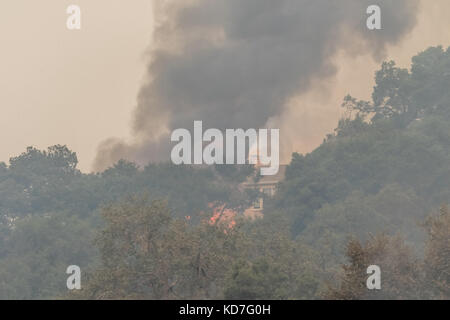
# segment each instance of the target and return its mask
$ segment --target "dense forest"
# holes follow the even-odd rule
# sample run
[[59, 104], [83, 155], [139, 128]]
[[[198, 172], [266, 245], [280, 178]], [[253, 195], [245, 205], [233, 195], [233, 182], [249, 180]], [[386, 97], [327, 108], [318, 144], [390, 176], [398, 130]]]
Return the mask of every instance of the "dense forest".
[[[87, 174], [77, 170], [77, 155], [66, 146], [58, 145], [42, 150], [30, 147], [23, 153], [0, 165], [0, 299], [338, 299], [450, 299], [450, 211], [447, 206], [450, 196], [450, 49], [432, 47], [414, 57], [410, 69], [398, 68], [394, 61], [384, 62], [377, 73], [371, 101], [363, 101], [348, 95], [344, 100], [345, 115], [317, 149], [306, 155], [294, 154], [275, 197], [267, 200], [263, 219], [250, 220], [238, 215], [233, 225], [210, 219], [217, 208], [242, 212], [258, 195], [242, 191], [239, 185], [254, 173], [251, 166], [192, 167], [161, 163], [139, 168], [136, 164], [122, 160], [104, 172]], [[66, 267], [77, 264], [82, 270], [82, 289], [69, 292], [66, 286]], [[369, 291], [366, 287], [368, 265], [380, 265], [383, 285], [381, 290]]]

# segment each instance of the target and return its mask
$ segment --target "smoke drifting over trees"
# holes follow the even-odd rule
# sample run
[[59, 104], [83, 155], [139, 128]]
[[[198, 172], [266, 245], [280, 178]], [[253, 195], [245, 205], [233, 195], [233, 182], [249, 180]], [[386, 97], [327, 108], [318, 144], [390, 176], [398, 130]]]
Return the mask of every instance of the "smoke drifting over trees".
[[[384, 62], [376, 75], [372, 101], [362, 101], [349, 97], [343, 105], [350, 111], [339, 123], [334, 133], [327, 136], [321, 146], [305, 156], [295, 153], [273, 197], [243, 187], [241, 182], [260, 179], [251, 166], [212, 166], [198, 167], [151, 163], [139, 170], [137, 164], [123, 160], [99, 174], [84, 174], [77, 169], [78, 157], [66, 146], [57, 145], [43, 151], [30, 147], [6, 163], [0, 164], [0, 299], [40, 299], [63, 298], [101, 299], [304, 299], [450, 299], [450, 213], [447, 205], [450, 198], [450, 63], [450, 49], [439, 46], [429, 48], [413, 57], [410, 70], [399, 68], [395, 62]], [[75, 264], [83, 270], [82, 290], [68, 294], [66, 288], [67, 266]], [[246, 219], [244, 212], [260, 196], [264, 198], [263, 219]], [[381, 274], [379, 291], [372, 291], [367, 285], [369, 266], [378, 266]]]
[[272, 117], [280, 114], [290, 98], [309, 89], [313, 80], [335, 75], [337, 68], [332, 62], [332, 57], [341, 50], [351, 55], [372, 54], [374, 58], [381, 58], [387, 45], [396, 43], [414, 28], [418, 11], [418, 0], [376, 1], [382, 10], [382, 29], [371, 33], [366, 26], [366, 9], [373, 1], [348, 0], [336, 1], [320, 0], [244, 1], [233, 0], [209, 1], [198, 0], [194, 1], [166, 1], [155, 9], [155, 24], [154, 41], [151, 48], [146, 81], [140, 91], [133, 124], [133, 141], [129, 142], [116, 139], [109, 139], [100, 145], [95, 165], [96, 169], [102, 169], [123, 158], [142, 163], [150, 161], [167, 161], [170, 147], [169, 133], [176, 128], [191, 128], [194, 120], [202, 120], [207, 127], [222, 128], [261, 128]]

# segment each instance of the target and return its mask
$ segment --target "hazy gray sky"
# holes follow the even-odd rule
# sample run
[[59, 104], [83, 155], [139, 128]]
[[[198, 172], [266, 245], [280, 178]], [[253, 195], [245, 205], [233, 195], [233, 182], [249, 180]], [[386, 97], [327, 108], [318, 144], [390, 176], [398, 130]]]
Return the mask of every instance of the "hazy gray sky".
[[[0, 7], [0, 37], [1, 41], [0, 60], [0, 161], [6, 161], [12, 156], [23, 152], [26, 146], [32, 145], [41, 148], [56, 144], [66, 144], [77, 153], [82, 170], [89, 170], [99, 142], [111, 136], [125, 137], [129, 133], [130, 120], [146, 65], [145, 52], [151, 41], [152, 29], [152, 17], [151, 2], [147, 0], [38, 0], [2, 0]], [[69, 31], [66, 27], [66, 8], [71, 4], [78, 4], [82, 10], [82, 31]]]
[[[0, 63], [0, 161], [6, 161], [11, 157], [24, 151], [26, 146], [32, 145], [41, 148], [56, 144], [66, 144], [78, 154], [81, 170], [89, 171], [100, 142], [111, 137], [128, 138], [137, 95], [141, 85], [147, 63], [145, 52], [151, 46], [152, 32], [152, 9], [150, 0], [38, 0], [2, 0], [0, 19], [1, 58]], [[285, 134], [285, 150], [307, 151], [322, 141], [324, 134], [333, 130], [340, 113], [339, 103], [345, 94], [350, 93], [361, 98], [367, 97], [371, 91], [373, 74], [380, 64], [369, 57], [350, 58], [340, 54], [337, 58], [339, 70], [336, 76], [316, 85], [313, 90], [292, 100], [292, 107], [270, 122], [277, 124]], [[450, 0], [422, 0], [422, 7], [418, 25], [400, 45], [389, 49], [389, 57], [407, 65], [411, 56], [431, 45], [442, 44], [446, 46], [450, 45]], [[81, 5], [82, 13], [82, 31], [68, 31], [66, 27], [66, 9], [69, 4]], [[329, 88], [329, 94], [324, 96], [320, 88]]]

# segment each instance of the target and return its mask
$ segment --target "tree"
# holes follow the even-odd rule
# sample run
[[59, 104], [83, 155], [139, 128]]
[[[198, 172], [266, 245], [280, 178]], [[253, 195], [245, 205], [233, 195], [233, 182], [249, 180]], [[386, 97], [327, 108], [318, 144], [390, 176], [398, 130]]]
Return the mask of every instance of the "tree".
[[288, 277], [280, 270], [280, 266], [277, 264], [272, 264], [267, 261], [267, 259], [262, 258], [253, 263], [248, 261], [239, 261], [233, 265], [233, 269], [225, 288], [225, 299], [232, 300], [256, 300], [269, 299], [273, 300], [278, 299], [287, 299], [289, 286]]
[[102, 211], [106, 224], [96, 240], [96, 244], [100, 251], [101, 259], [101, 266], [88, 277], [87, 287], [80, 294], [81, 298], [96, 299], [150, 299], [209, 298], [220, 297], [221, 292], [214, 288], [221, 288], [223, 279], [231, 263], [231, 257], [238, 252], [235, 234], [231, 231], [225, 233], [224, 230], [207, 224], [190, 227], [189, 222], [172, 218], [166, 203], [158, 200], [149, 201], [147, 197], [132, 197], [118, 204], [109, 206]]
[[67, 146], [56, 145], [48, 148], [47, 151], [42, 151], [32, 147], [28, 147], [24, 153], [17, 157], [12, 157], [10, 160], [10, 169], [19, 171], [33, 171], [37, 173], [39, 169], [39, 174], [48, 174], [54, 172], [69, 174], [73, 174], [78, 172], [76, 168], [78, 161], [76, 154], [68, 149]]
[[278, 212], [267, 212], [263, 219], [240, 225], [244, 235], [242, 257], [234, 261], [232, 269], [227, 276], [224, 288], [224, 296], [228, 299], [310, 299], [317, 298], [320, 284], [323, 274], [318, 265], [318, 257], [316, 252], [302, 242], [294, 240], [290, 233], [290, 221], [284, 216]]
[[66, 269], [69, 265], [76, 264], [85, 270], [90, 263], [95, 262], [96, 251], [91, 245], [93, 238], [93, 227], [90, 221], [82, 220], [77, 217], [69, 217], [60, 212], [39, 216], [33, 216], [15, 221], [13, 228], [9, 228], [1, 245], [5, 252], [0, 258], [0, 299], [51, 299], [62, 295], [67, 292], [66, 283]]
[[[346, 253], [348, 264], [343, 265], [343, 275], [340, 283], [338, 287], [330, 287], [328, 292], [325, 295], [326, 298], [344, 300], [387, 299], [391, 300], [400, 299], [421, 299], [424, 293], [421, 286], [421, 274], [420, 265], [409, 249], [400, 238], [394, 238], [383, 235], [373, 237], [363, 245], [357, 240], [354, 239], [348, 242]], [[372, 265], [376, 265], [380, 267], [381, 271], [381, 290], [369, 290], [366, 285], [367, 277], [368, 279], [367, 268]]]
[[426, 277], [426, 286], [431, 292], [432, 297], [439, 299], [450, 299], [450, 211], [447, 206], [442, 206], [440, 210], [440, 214], [436, 216], [432, 216], [427, 220], [425, 225], [427, 230], [428, 236], [424, 266]]
[[357, 100], [349, 95], [345, 97], [342, 106], [348, 109], [350, 115], [354, 112], [363, 117], [370, 115], [372, 121], [383, 119], [395, 118], [400, 119], [400, 123], [407, 124], [427, 113], [437, 113], [449, 115], [450, 94], [448, 90], [450, 83], [450, 48], [445, 51], [441, 46], [430, 48], [412, 58], [411, 70], [397, 67], [395, 61], [383, 62], [380, 70], [376, 72], [375, 79], [376, 85], [372, 94], [372, 102]]

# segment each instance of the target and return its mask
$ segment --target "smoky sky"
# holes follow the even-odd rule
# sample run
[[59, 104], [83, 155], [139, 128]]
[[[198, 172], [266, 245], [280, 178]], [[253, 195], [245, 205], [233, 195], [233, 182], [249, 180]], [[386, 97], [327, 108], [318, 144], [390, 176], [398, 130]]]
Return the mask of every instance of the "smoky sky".
[[[178, 128], [192, 129], [194, 120], [202, 120], [205, 128], [263, 128], [269, 119], [282, 113], [289, 99], [310, 89], [314, 81], [333, 76], [339, 67], [333, 64], [332, 56], [341, 51], [353, 56], [370, 54], [376, 59], [382, 59], [387, 46], [397, 43], [415, 27], [418, 10], [418, 1], [414, 0], [341, 0], [337, 1], [325, 0], [199, 0], [194, 1], [168, 1], [155, 8], [155, 28], [153, 45], [150, 49], [146, 80], [139, 93], [135, 110], [133, 128], [134, 141], [127, 142], [116, 139], [109, 139], [100, 145], [95, 165], [96, 169], [102, 169], [123, 158], [142, 164], [152, 161], [168, 161], [171, 147], [170, 132]], [[382, 30], [371, 31], [366, 28], [367, 6], [380, 5], [382, 14]]]

